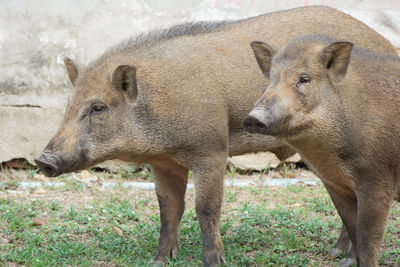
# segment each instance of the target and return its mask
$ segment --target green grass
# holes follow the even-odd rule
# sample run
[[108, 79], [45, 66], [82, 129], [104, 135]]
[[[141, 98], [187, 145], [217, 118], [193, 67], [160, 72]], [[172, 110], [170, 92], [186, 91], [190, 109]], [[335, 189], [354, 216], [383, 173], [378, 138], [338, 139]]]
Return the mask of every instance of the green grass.
[[[105, 191], [95, 188], [78, 188], [73, 184], [58, 190], [53, 189], [44, 194], [29, 193], [25, 196], [9, 195], [3, 189], [0, 200], [0, 265], [16, 264], [31, 266], [147, 266], [157, 246], [159, 226], [158, 206], [154, 192], [138, 190], [129, 191], [121, 188]], [[339, 260], [332, 260], [326, 254], [335, 242], [340, 230], [339, 219], [324, 188], [320, 187], [291, 186], [286, 188], [226, 188], [224, 206], [222, 211], [221, 230], [228, 266], [337, 266]], [[187, 207], [180, 229], [178, 259], [171, 259], [168, 266], [201, 266], [201, 238], [200, 229], [193, 206], [194, 190], [189, 190], [187, 196]], [[400, 204], [395, 204], [392, 209], [381, 256], [380, 262], [391, 266], [400, 264], [400, 220]], [[36, 217], [44, 219], [49, 223], [42, 226], [34, 226], [31, 219]], [[122, 229], [123, 236], [118, 236], [113, 230], [113, 226]]]

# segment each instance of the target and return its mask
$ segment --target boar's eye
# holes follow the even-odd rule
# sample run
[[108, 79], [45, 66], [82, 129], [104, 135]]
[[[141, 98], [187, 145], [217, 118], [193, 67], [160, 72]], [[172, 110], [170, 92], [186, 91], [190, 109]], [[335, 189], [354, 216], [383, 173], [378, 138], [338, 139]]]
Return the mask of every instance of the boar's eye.
[[91, 116], [99, 113], [104, 111], [106, 108], [106, 106], [102, 104], [96, 103], [98, 104], [95, 104], [91, 106], [89, 114], [91, 115]]
[[303, 75], [303, 77], [302, 75], [296, 85], [297, 87], [301, 85], [302, 84], [308, 83], [312, 80], [311, 79], [308, 75]]

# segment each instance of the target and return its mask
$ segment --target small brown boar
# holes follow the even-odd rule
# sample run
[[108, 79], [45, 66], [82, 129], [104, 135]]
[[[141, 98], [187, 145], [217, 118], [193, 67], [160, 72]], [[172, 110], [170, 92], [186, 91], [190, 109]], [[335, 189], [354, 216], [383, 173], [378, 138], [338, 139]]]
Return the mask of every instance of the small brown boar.
[[277, 50], [267, 43], [253, 42], [252, 46], [257, 57], [263, 59], [262, 68], [269, 78], [269, 84], [264, 93], [243, 123], [245, 128], [250, 132], [275, 136], [297, 150], [308, 164], [321, 178], [350, 235], [358, 266], [378, 266], [377, 259], [386, 224], [389, 208], [393, 200], [400, 200], [400, 165], [397, 160], [400, 150], [400, 57], [354, 48], [351, 42], [335, 40], [324, 35], [307, 35], [295, 38], [285, 48]]
[[107, 51], [99, 58], [86, 67], [78, 68], [69, 58], [65, 61], [69, 76], [75, 88], [67, 108], [64, 119], [58, 131], [36, 162], [46, 174], [51, 176], [86, 168], [107, 159], [114, 159], [151, 164], [156, 186], [156, 191], [160, 206], [161, 226], [159, 244], [153, 260], [155, 265], [164, 265], [168, 256], [177, 256], [177, 233], [183, 211], [188, 170], [193, 170], [196, 192], [196, 210], [201, 228], [203, 241], [203, 260], [205, 266], [217, 266], [224, 261], [224, 251], [219, 232], [219, 222], [223, 191], [223, 179], [227, 156], [242, 154], [248, 152], [269, 150], [283, 157], [291, 151], [275, 138], [262, 135], [251, 135], [242, 129], [242, 121], [264, 89], [267, 82], [259, 70], [255, 61], [250, 57], [252, 52], [247, 43], [256, 38], [270, 38], [275, 45], [282, 46], [297, 35], [318, 32], [351, 40], [358, 45], [390, 53], [397, 53], [389, 42], [370, 28], [351, 17], [333, 9], [324, 7], [308, 7], [273, 13], [239, 21], [191, 23], [175, 26], [167, 30], [154, 32], [131, 39]]

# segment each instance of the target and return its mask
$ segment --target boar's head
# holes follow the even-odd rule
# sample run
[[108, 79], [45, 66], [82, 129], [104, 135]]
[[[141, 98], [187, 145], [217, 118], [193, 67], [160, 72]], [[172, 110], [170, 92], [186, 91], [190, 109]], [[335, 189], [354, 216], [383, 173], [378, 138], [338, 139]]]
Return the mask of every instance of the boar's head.
[[43, 152], [35, 161], [43, 172], [49, 176], [56, 176], [62, 173], [85, 168], [108, 159], [122, 158], [133, 150], [140, 150], [140, 146], [136, 146], [136, 142], [145, 136], [142, 130], [143, 128], [136, 118], [138, 117], [137, 111], [139, 98], [135, 67], [106, 61], [102, 63], [90, 65], [86, 68], [79, 67], [66, 57], [64, 61], [71, 81], [75, 88], [66, 109], [65, 115], [59, 130], [49, 143]]
[[278, 137], [293, 137], [311, 129], [316, 120], [321, 119], [326, 102], [331, 101], [330, 97], [335, 93], [335, 84], [339, 83], [345, 77], [353, 45], [348, 42], [336, 42], [325, 36], [319, 35], [310, 35], [296, 38], [289, 43], [287, 47], [278, 51], [269, 44], [257, 41], [251, 43], [257, 61], [264, 75], [269, 79], [269, 83], [265, 91], [243, 122], [244, 127], [248, 132], [272, 135]]

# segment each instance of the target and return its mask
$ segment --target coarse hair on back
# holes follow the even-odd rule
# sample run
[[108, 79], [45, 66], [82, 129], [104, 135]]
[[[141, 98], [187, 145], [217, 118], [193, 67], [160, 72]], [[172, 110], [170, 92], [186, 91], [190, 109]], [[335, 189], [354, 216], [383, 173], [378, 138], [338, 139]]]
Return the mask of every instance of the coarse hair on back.
[[137, 48], [145, 45], [149, 45], [157, 42], [171, 39], [182, 36], [190, 36], [202, 34], [206, 33], [217, 32], [236, 21], [201, 21], [199, 22], [189, 22], [172, 26], [172, 27], [165, 29], [160, 29], [152, 31], [148, 33], [140, 34], [139, 35], [130, 37], [129, 39], [116, 46], [120, 49], [133, 48]]
[[121, 52], [128, 50], [139, 48], [145, 46], [150, 46], [159, 42], [172, 39], [183, 36], [191, 36], [208, 33], [217, 32], [221, 30], [227, 26], [231, 25], [240, 21], [241, 20], [229, 20], [227, 21], [209, 21], [189, 22], [172, 26], [166, 29], [158, 29], [151, 31], [148, 33], [142, 33], [138, 35], [132, 36], [116, 45], [106, 50], [104, 54], [111, 54]]

